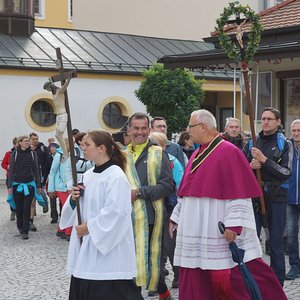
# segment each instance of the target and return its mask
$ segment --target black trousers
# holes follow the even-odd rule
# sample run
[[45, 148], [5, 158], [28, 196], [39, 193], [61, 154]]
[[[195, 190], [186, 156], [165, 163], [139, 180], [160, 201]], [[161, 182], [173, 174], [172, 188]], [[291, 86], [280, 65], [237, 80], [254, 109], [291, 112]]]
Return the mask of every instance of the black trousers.
[[69, 296], [69, 300], [143, 300], [143, 298], [140, 291], [133, 280], [92, 280], [80, 279], [73, 276], [72, 275], [71, 280]]
[[50, 198], [50, 215], [52, 220], [56, 220], [57, 222], [58, 218], [57, 203], [57, 198], [56, 196], [52, 198]]
[[176, 239], [177, 231], [176, 229], [173, 233], [173, 238], [170, 237], [169, 230], [169, 222], [172, 212], [168, 212], [165, 218], [164, 219], [163, 240], [162, 242], [163, 246], [162, 257], [161, 271], [162, 273], [165, 267], [165, 263], [167, 262], [167, 257], [169, 257], [170, 263], [171, 263], [174, 274], [174, 278], [178, 281], [179, 273], [179, 267], [175, 266], [174, 265], [174, 255], [176, 244]]
[[13, 196], [16, 206], [17, 227], [20, 231], [22, 233], [26, 233], [27, 235], [29, 231], [30, 215], [30, 210], [32, 201], [34, 194], [34, 187], [32, 186], [28, 186], [29, 192], [29, 193], [26, 197], [23, 192], [19, 193], [17, 190], [18, 185], [13, 186]]

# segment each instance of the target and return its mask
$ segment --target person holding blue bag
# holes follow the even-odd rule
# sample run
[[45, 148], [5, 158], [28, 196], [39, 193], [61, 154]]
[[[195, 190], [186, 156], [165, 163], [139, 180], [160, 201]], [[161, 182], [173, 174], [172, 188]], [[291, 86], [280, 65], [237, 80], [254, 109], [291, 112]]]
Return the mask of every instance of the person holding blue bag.
[[10, 158], [10, 166], [8, 174], [8, 202], [16, 207], [17, 227], [21, 235], [22, 239], [26, 240], [30, 237], [28, 236], [30, 219], [30, 209], [33, 196], [43, 205], [43, 200], [41, 196], [42, 191], [41, 186], [41, 180], [39, 170], [37, 154], [30, 149], [30, 142], [28, 136], [24, 135], [19, 137], [18, 140], [16, 150], [13, 151]]

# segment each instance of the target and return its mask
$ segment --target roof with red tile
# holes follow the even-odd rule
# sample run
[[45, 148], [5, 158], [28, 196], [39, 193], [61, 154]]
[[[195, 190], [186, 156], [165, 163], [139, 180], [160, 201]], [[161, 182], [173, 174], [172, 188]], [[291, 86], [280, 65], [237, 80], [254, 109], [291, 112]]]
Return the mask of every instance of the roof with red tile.
[[300, 25], [300, 0], [287, 0], [283, 2], [260, 13], [260, 21], [265, 29], [263, 30], [288, 27]]
[[[262, 25], [264, 30], [289, 27], [296, 26], [300, 26], [300, 0], [286, 0], [281, 3], [263, 11], [259, 13], [260, 21]], [[247, 22], [243, 27], [243, 31], [246, 32], [250, 30], [250, 23]], [[229, 33], [234, 33], [236, 29], [232, 29], [231, 24], [226, 31]], [[212, 32], [211, 35], [216, 37], [217, 33], [216, 32]]]

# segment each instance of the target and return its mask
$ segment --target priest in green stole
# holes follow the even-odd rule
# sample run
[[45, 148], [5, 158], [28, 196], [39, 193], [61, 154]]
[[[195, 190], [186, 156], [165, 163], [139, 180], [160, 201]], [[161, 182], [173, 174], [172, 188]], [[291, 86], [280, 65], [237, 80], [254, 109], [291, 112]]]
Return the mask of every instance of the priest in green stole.
[[128, 133], [133, 141], [128, 146], [126, 151], [127, 157], [127, 163], [126, 174], [132, 188], [132, 217], [134, 230], [137, 261], [137, 277], [136, 282], [138, 286], [144, 286], [150, 290], [157, 290], [160, 299], [172, 299], [163, 277], [160, 273], [160, 266], [162, 243], [162, 237], [164, 209], [164, 198], [169, 195], [174, 191], [174, 186], [170, 164], [167, 154], [158, 146], [149, 140], [150, 124], [148, 115], [141, 113], [136, 113], [129, 118], [128, 127]]

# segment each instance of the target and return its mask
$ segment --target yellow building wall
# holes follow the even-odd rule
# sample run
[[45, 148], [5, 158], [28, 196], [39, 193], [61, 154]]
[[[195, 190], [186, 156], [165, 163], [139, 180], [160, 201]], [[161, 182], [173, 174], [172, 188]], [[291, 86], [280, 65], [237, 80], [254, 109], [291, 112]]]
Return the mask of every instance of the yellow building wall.
[[45, 27], [62, 28], [73, 29], [73, 22], [68, 20], [68, 9], [69, 1], [67, 0], [45, 0], [45, 17], [44, 19], [40, 19], [36, 18], [35, 21], [35, 26], [40, 27]]

